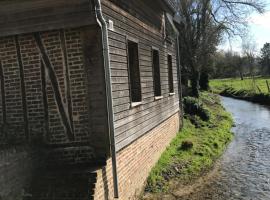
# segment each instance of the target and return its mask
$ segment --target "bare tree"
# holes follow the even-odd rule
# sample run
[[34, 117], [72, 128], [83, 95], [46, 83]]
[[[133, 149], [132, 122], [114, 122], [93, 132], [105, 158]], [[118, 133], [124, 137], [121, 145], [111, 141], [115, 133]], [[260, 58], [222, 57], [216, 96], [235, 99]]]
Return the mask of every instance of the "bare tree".
[[[178, 2], [179, 8], [179, 15], [180, 21], [179, 30], [180, 34], [179, 39], [181, 62], [183, 74], [190, 74], [189, 78], [191, 81], [193, 95], [198, 96], [200, 73], [207, 73], [207, 65], [209, 64], [211, 56], [215, 53], [216, 47], [220, 42], [222, 37], [244, 36], [246, 32], [247, 23], [248, 16], [254, 11], [261, 13], [264, 11], [264, 5], [262, 1], [258, 0], [257, 1], [253, 0], [181, 0]], [[186, 76], [182, 78], [185, 80]]]
[[245, 58], [246, 56], [247, 63], [249, 70], [250, 76], [253, 77], [254, 77], [255, 57], [256, 59], [256, 44], [254, 40], [253, 40], [251, 36], [249, 36], [247, 37], [242, 39], [242, 53]]

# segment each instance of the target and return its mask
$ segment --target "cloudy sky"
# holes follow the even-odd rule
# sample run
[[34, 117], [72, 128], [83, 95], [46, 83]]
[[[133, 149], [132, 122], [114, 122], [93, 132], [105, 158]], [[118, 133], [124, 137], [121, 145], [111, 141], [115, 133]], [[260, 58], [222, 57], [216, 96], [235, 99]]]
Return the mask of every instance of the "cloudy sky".
[[[254, 40], [256, 43], [258, 53], [259, 51], [263, 46], [264, 43], [269, 42], [270, 42], [270, 0], [265, 0], [266, 4], [267, 4], [266, 11], [264, 14], [260, 14], [256, 13], [252, 14], [249, 21], [251, 22], [249, 24], [250, 28], [250, 35]], [[235, 40], [237, 41], [233, 41], [232, 44], [227, 43], [220, 45], [220, 47], [218, 48], [225, 50], [232, 48], [233, 51], [236, 51], [241, 52], [241, 40]]]

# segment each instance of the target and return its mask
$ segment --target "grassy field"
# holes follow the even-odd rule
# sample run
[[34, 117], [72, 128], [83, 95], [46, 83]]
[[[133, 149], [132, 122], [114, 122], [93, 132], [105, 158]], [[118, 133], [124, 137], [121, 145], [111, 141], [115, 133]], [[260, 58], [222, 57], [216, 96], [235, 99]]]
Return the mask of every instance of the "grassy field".
[[243, 80], [239, 79], [241, 78], [229, 79], [215, 79], [210, 81], [210, 86], [212, 90], [216, 92], [220, 92], [226, 88], [228, 88], [229, 87], [234, 89], [235, 90], [246, 90], [252, 93], [262, 93], [267, 94], [269, 93], [266, 81], [267, 80], [270, 85], [270, 77], [264, 78], [266, 77], [258, 77], [254, 79], [254, 81], [250, 78], [246, 78]]
[[[151, 172], [145, 189], [146, 193], [142, 199], [156, 199], [155, 197], [168, 193], [171, 189], [175, 187], [175, 182], [180, 185], [187, 185], [197, 178], [198, 178], [204, 173], [210, 170], [215, 160], [220, 157], [227, 145], [232, 139], [232, 134], [230, 130], [233, 122], [230, 114], [226, 112], [220, 103], [219, 97], [217, 95], [206, 93], [202, 93], [198, 101], [203, 104], [204, 108], [210, 113], [210, 117], [209, 121], [204, 121], [198, 116], [185, 115], [184, 126], [182, 130], [171, 143]], [[190, 149], [183, 149], [183, 143], [192, 144]]]

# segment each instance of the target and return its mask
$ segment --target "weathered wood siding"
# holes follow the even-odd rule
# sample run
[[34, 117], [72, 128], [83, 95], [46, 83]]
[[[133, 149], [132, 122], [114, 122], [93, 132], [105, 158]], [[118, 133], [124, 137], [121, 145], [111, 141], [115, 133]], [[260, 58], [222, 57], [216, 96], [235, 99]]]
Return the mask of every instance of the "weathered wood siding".
[[95, 23], [95, 19], [91, 11], [90, 4], [90, 0], [11, 0], [2, 0], [0, 3], [0, 37], [3, 36], [35, 32], [40, 31], [45, 31], [63, 28], [72, 28], [81, 26], [88, 25]]
[[153, 1], [151, 0], [146, 3], [142, 0], [109, 0], [122, 9], [127, 12], [139, 19], [145, 23], [150, 26], [155, 26], [161, 28], [162, 24], [162, 11], [161, 2], [158, 0]]
[[[108, 0], [102, 1], [103, 7], [103, 12], [106, 16], [106, 20], [112, 20], [114, 23], [114, 30], [109, 32], [110, 57], [112, 76], [113, 98], [115, 120], [116, 136], [116, 149], [119, 150], [126, 146], [174, 114], [179, 110], [179, 105], [176, 60], [176, 50], [175, 46], [164, 41], [162, 32], [159, 28], [159, 26], [154, 27], [148, 25], [117, 6]], [[131, 108], [131, 103], [129, 89], [129, 84], [127, 60], [127, 37], [131, 37], [137, 39], [139, 42], [139, 57], [141, 78], [142, 94], [142, 105]], [[152, 66], [152, 47], [158, 48], [160, 53], [160, 65], [162, 94], [163, 98], [159, 100], [155, 100], [154, 96]], [[173, 65], [173, 69], [174, 87], [175, 95], [169, 95], [168, 73], [167, 58], [168, 53], [172, 55]]]

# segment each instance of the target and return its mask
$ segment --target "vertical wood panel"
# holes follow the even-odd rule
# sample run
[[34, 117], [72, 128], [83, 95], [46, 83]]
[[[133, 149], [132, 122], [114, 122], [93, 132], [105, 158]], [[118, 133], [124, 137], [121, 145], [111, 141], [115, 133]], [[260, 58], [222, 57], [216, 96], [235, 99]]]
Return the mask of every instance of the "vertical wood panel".
[[46, 74], [46, 70], [42, 59], [40, 59], [41, 74], [42, 90], [43, 103], [44, 109], [44, 129], [46, 132], [46, 138], [49, 142], [50, 139], [49, 124], [49, 122], [48, 104], [47, 95], [47, 88], [46, 79], [47, 75]]
[[2, 62], [0, 59], [0, 76], [1, 92], [1, 106], [2, 110], [1, 108], [2, 114], [2, 130], [5, 138], [7, 138], [7, 131], [5, 131], [6, 119], [6, 101], [5, 86], [5, 82], [3, 70]]
[[21, 49], [19, 42], [19, 40], [18, 36], [15, 36], [15, 42], [16, 46], [17, 54], [18, 63], [20, 71], [21, 89], [23, 111], [24, 119], [24, 131], [26, 139], [29, 140], [29, 130], [28, 115], [28, 111], [26, 99], [25, 81], [24, 78], [24, 67], [22, 62]]

